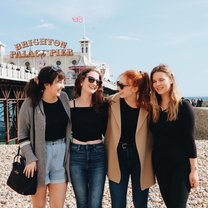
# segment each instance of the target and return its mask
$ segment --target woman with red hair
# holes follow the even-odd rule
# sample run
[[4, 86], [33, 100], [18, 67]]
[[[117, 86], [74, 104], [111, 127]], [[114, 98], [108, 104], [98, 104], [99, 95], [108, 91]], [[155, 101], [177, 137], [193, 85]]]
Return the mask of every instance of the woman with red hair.
[[108, 166], [108, 172], [110, 191], [112, 204], [112, 208], [122, 208], [126, 207], [126, 200], [129, 176], [131, 176], [133, 199], [134, 206], [137, 208], [146, 208], [147, 206], [149, 187], [155, 184], [151, 157], [152, 149], [152, 142], [149, 127], [149, 117], [150, 101], [149, 94], [150, 90], [149, 85], [149, 77], [147, 73], [134, 70], [127, 70], [119, 76], [117, 81], [118, 93], [117, 93], [109, 98], [109, 109], [108, 122], [105, 140], [107, 150]]

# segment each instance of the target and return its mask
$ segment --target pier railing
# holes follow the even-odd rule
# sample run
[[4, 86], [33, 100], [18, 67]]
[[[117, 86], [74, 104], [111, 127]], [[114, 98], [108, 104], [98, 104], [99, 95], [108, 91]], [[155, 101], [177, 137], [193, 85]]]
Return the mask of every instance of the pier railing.
[[[5, 79], [11, 80], [22, 81], [26, 82], [38, 74], [38, 71], [33, 67], [31, 67], [29, 71], [25, 66], [21, 66], [10, 64], [4, 63], [0, 63], [0, 78]], [[116, 90], [116, 86], [115, 83], [109, 80], [104, 79], [103, 82], [103, 86], [107, 88], [109, 88], [113, 90]], [[67, 76], [66, 79], [66, 88], [67, 86], [71, 87], [74, 86], [76, 77], [74, 76]]]
[[20, 81], [26, 82], [30, 79], [37, 75], [38, 74], [37, 69], [36, 71], [34, 67], [32, 67], [29, 69], [23, 66], [19, 66], [11, 64], [4, 63], [0, 63], [0, 78], [2, 79], [6, 79]]

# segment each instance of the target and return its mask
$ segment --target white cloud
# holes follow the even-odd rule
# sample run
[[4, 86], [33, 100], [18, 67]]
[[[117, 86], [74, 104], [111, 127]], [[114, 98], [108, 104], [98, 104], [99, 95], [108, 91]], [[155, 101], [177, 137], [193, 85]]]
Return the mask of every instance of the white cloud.
[[115, 39], [118, 39], [128, 41], [141, 41], [141, 38], [128, 36], [124, 35], [117, 35], [119, 36], [114, 36]]
[[55, 27], [55, 25], [51, 23], [46, 23], [44, 22], [40, 24], [35, 26], [34, 28], [37, 29], [54, 29]]

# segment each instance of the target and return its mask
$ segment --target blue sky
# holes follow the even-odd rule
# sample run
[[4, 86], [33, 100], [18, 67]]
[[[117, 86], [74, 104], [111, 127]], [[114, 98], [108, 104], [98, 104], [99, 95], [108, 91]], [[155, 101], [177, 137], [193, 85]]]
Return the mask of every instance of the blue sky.
[[172, 69], [176, 77], [182, 96], [208, 96], [208, 59], [207, 55], [208, 47], [208, 0], [148, 0], [144, 1], [138, 0], [67, 0], [60, 0], [55, 2], [47, 0], [21, 0], [15, 1], [9, 0], [1, 2], [0, 23], [0, 41], [7, 45], [6, 51], [14, 50], [14, 44], [35, 38], [52, 38], [68, 42], [68, 46], [75, 51], [79, 51], [79, 41], [83, 36], [83, 30], [82, 23], [76, 23], [72, 22], [72, 17], [81, 15], [85, 17], [86, 25], [86, 36], [92, 40], [92, 55], [95, 59], [106, 62], [110, 67], [115, 80], [121, 72], [127, 69], [138, 69], [149, 72], [151, 71], [153, 67], [161, 63], [168, 64]]

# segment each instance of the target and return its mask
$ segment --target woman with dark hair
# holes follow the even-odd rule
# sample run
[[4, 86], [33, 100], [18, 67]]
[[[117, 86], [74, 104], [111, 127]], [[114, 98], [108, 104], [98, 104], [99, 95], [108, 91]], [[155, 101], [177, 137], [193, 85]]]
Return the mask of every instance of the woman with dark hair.
[[101, 77], [100, 73], [94, 69], [90, 68], [82, 71], [78, 76], [75, 82], [75, 99], [70, 101], [72, 124], [72, 138], [71, 149], [70, 166], [71, 180], [75, 195], [78, 208], [102, 208], [102, 200], [106, 174], [106, 155], [103, 141], [103, 135], [105, 132], [107, 120], [107, 105], [104, 101]]
[[133, 195], [133, 203], [136, 208], [146, 208], [147, 206], [149, 187], [155, 184], [151, 158], [152, 148], [152, 142], [149, 127], [149, 112], [150, 108], [149, 95], [149, 75], [145, 72], [140, 72], [136, 70], [127, 70], [118, 77], [117, 86], [119, 92], [109, 98], [109, 108], [108, 123], [105, 138], [105, 142], [107, 150], [108, 166], [108, 172], [110, 191], [111, 196], [112, 208], [126, 208], [126, 200], [129, 176], [131, 176], [132, 189]]
[[153, 68], [150, 76], [151, 82], [151, 94], [152, 116], [152, 120], [150, 124], [151, 131], [152, 131], [154, 140], [153, 157], [153, 166], [164, 202], [168, 208], [185, 208], [187, 203], [188, 196], [191, 188], [197, 187], [199, 182], [197, 168], [197, 156], [196, 147], [194, 139], [194, 115], [192, 107], [190, 103], [180, 97], [178, 92], [175, 78], [171, 70], [167, 65], [162, 64]]
[[[67, 182], [69, 179], [69, 142], [71, 127], [69, 102], [67, 94], [61, 91], [64, 87], [64, 80], [65, 76], [62, 70], [58, 68], [48, 66], [43, 68], [42, 68], [37, 77], [36, 77], [29, 82], [26, 87], [26, 93], [27, 97], [23, 103], [20, 110], [19, 117], [18, 135], [21, 151], [26, 159], [26, 166], [24, 172], [27, 177], [33, 177], [35, 171], [38, 171], [38, 185], [36, 194], [32, 196], [32, 200], [33, 208], [45, 208], [47, 188], [49, 192], [49, 201], [50, 207], [54, 207], [63, 208], [66, 194]], [[35, 148], [33, 151], [33, 142], [35, 139]], [[36, 138], [32, 138], [34, 134]]]

